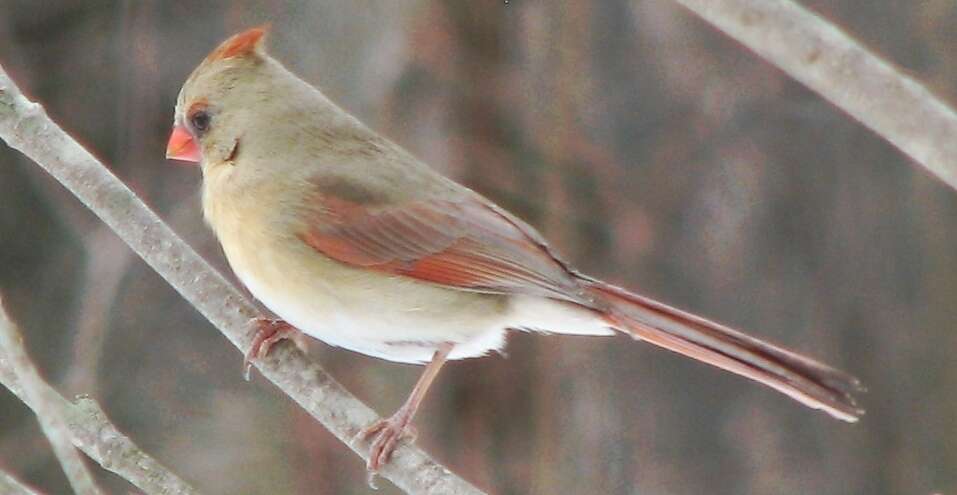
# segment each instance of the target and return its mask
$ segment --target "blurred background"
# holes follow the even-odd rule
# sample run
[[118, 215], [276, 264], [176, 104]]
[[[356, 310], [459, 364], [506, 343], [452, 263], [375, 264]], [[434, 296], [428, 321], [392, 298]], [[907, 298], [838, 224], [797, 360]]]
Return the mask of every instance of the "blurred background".
[[[799, 350], [859, 376], [870, 388], [861, 400], [868, 413], [857, 425], [843, 424], [760, 386], [627, 339], [512, 335], [505, 355], [453, 363], [439, 377], [416, 420], [421, 446], [463, 477], [492, 493], [737, 494], [957, 493], [957, 248], [957, 194], [852, 119], [669, 0], [483, 1], [382, 0], [266, 1], [0, 1], [0, 64], [62, 125], [101, 158], [209, 260], [228, 273], [218, 246], [201, 220], [198, 168], [163, 160], [177, 91], [191, 70], [222, 38], [255, 24], [271, 21], [270, 52], [360, 118], [456, 179], [481, 192], [535, 224], [579, 269]], [[240, 353], [69, 194], [33, 164], [0, 143], [0, 289], [44, 375], [66, 395], [91, 394], [138, 444], [205, 493], [368, 494], [363, 463], [262, 377], [242, 381]], [[838, 24], [953, 104], [957, 102], [957, 8], [952, 0], [806, 0], [802, 3]], [[0, 466], [47, 493], [65, 493], [69, 488], [29, 409], [0, 389]], [[314, 342], [310, 350], [339, 380], [382, 414], [392, 414], [410, 391], [421, 369], [383, 362]], [[116, 494], [134, 490], [122, 480], [97, 468], [102, 483]], [[399, 492], [383, 481], [383, 495]]]

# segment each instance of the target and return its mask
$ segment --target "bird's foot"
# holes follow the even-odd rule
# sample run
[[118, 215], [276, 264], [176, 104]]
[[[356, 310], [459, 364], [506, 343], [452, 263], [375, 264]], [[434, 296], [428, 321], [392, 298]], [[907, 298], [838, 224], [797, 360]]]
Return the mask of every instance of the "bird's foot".
[[370, 449], [369, 457], [367, 463], [367, 470], [372, 474], [376, 473], [379, 469], [389, 461], [393, 452], [403, 438], [415, 439], [416, 431], [411, 424], [412, 412], [407, 407], [402, 407], [388, 419], [380, 419], [359, 433], [358, 438], [365, 441], [374, 436]]
[[249, 380], [252, 361], [260, 359], [266, 356], [273, 345], [285, 339], [292, 339], [301, 350], [306, 351], [305, 335], [299, 330], [283, 320], [264, 318], [255, 318], [249, 323], [257, 328], [249, 349], [244, 358], [244, 375], [247, 381]]

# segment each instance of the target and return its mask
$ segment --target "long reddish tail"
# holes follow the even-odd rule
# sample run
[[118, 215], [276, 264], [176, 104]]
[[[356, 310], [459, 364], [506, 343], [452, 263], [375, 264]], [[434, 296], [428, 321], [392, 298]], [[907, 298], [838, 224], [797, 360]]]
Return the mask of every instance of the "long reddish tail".
[[592, 279], [582, 279], [592, 293], [611, 307], [608, 316], [609, 322], [617, 329], [653, 344], [765, 384], [813, 408], [820, 409], [841, 420], [855, 422], [864, 411], [856, 406], [850, 392], [863, 390], [857, 379], [811, 359], [762, 341], [724, 326], [676, 309], [656, 301]]

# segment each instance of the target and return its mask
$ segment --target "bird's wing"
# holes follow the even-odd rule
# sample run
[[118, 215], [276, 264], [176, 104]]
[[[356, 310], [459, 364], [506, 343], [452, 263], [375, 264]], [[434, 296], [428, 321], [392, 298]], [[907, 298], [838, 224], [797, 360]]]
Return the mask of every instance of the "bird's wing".
[[587, 299], [577, 279], [564, 263], [558, 259], [533, 228], [477, 195], [467, 194], [454, 199], [420, 199], [387, 206], [369, 206], [327, 195], [321, 196], [319, 207], [312, 210], [312, 217], [298, 237], [310, 246], [328, 257], [347, 264], [463, 290], [495, 293], [537, 295], [587, 304]]
[[768, 385], [809, 406], [822, 409], [841, 420], [854, 421], [864, 412], [855, 405], [851, 392], [860, 386], [856, 379], [810, 359], [653, 300], [575, 273], [554, 255], [534, 229], [478, 196], [463, 194], [458, 200], [418, 199], [397, 205], [370, 207], [325, 195], [320, 209], [300, 237], [312, 247], [329, 257], [348, 264], [459, 289], [509, 294], [530, 294], [570, 301], [598, 310], [611, 327], [648, 342]]

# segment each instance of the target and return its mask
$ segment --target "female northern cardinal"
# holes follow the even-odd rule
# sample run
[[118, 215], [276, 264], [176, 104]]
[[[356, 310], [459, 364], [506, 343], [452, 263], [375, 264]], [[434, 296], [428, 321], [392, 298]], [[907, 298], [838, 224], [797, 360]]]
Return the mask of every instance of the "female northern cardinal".
[[166, 157], [202, 163], [203, 211], [237, 276], [261, 302], [285, 321], [261, 320], [246, 360], [262, 357], [274, 342], [298, 333], [296, 329], [328, 343], [387, 360], [428, 365], [407, 401], [393, 416], [368, 427], [362, 435], [374, 438], [367, 467], [374, 471], [388, 459], [445, 360], [481, 356], [502, 347], [506, 330], [517, 329], [579, 335], [609, 335], [617, 331], [760, 382], [844, 421], [855, 421], [861, 413], [848, 392], [859, 386], [857, 380], [823, 364], [710, 321], [578, 273], [565, 263], [533, 228], [476, 193], [436, 173], [400, 147], [372, 131], [267, 54], [262, 47], [264, 28], [255, 28], [233, 36], [212, 52], [189, 77], [179, 95]]

